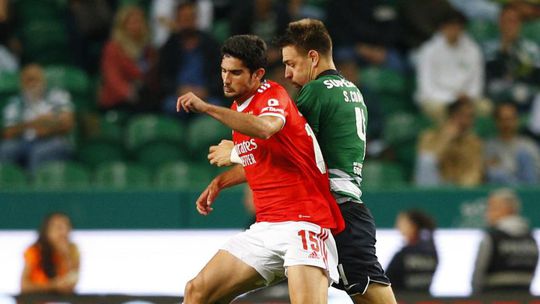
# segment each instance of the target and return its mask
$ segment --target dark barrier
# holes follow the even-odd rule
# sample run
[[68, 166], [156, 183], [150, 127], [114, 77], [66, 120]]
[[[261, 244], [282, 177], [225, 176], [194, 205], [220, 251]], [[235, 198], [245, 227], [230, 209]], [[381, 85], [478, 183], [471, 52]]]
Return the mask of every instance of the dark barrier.
[[[34, 295], [23, 295], [15, 297], [18, 304], [61, 304], [162, 304], [177, 304], [182, 303], [182, 297], [152, 296], [107, 295], [70, 295], [66, 296], [44, 295], [32, 294]], [[528, 295], [515, 293], [517, 294], [492, 294], [480, 297], [462, 298], [434, 298], [426, 295], [404, 294], [397, 294], [398, 304], [540, 304], [540, 298], [534, 298]], [[278, 298], [266, 296], [262, 294], [253, 294], [239, 299], [233, 303], [242, 304], [284, 304], [289, 303], [288, 299], [282, 297]]]

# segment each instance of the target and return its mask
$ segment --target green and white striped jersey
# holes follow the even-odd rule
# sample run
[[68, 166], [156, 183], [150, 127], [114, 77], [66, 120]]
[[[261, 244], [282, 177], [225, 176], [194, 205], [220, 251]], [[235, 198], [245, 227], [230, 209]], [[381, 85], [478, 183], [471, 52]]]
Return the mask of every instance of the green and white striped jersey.
[[366, 142], [367, 110], [362, 95], [357, 87], [351, 82], [345, 79], [334, 70], [329, 70], [320, 74], [317, 79], [306, 84], [300, 91], [296, 99], [298, 108], [305, 117], [316, 135], [319, 144], [324, 158], [329, 168], [331, 190], [339, 203], [352, 199], [359, 201], [362, 193], [360, 187], [363, 162], [365, 156]]

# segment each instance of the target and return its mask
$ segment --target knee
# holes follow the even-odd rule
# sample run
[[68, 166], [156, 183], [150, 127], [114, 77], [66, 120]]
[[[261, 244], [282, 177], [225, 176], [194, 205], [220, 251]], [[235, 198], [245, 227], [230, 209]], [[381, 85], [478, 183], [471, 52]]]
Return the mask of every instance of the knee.
[[206, 299], [207, 297], [204, 292], [204, 289], [201, 282], [196, 278], [191, 280], [186, 284], [184, 292], [184, 303], [187, 304], [197, 304], [206, 303]]

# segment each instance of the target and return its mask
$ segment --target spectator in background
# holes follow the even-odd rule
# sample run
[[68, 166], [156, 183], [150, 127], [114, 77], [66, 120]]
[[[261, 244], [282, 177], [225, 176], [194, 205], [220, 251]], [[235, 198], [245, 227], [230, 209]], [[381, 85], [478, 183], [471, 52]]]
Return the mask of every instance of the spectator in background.
[[494, 41], [490, 41], [484, 46], [486, 62], [486, 90], [489, 97], [495, 101], [511, 101], [515, 103], [523, 110], [528, 110], [534, 96], [539, 93], [537, 85], [540, 83], [540, 48], [536, 42], [521, 37], [522, 18], [517, 8], [512, 5], [505, 5], [502, 10], [499, 17], [499, 25], [500, 37]]
[[37, 241], [26, 250], [24, 254], [24, 258], [25, 262], [21, 280], [21, 293], [73, 293], [78, 280], [79, 267], [80, 261], [79, 251], [76, 245], [71, 241], [70, 236], [72, 227], [71, 222], [68, 216], [62, 213], [53, 213], [45, 218], [40, 229]]
[[421, 134], [417, 153], [417, 159], [415, 177], [415, 183], [420, 186], [438, 186], [445, 185], [468, 186], [478, 186], [482, 183], [483, 163], [483, 143], [472, 129], [475, 117], [473, 103], [467, 99], [462, 99], [448, 105], [448, 117], [441, 126], [426, 131]]
[[74, 110], [68, 93], [62, 90], [53, 88], [48, 89], [43, 69], [38, 64], [29, 64], [22, 69], [21, 76], [21, 94], [10, 98], [3, 111], [3, 135], [4, 139], [0, 144], [0, 161], [19, 162], [25, 165], [32, 174], [40, 164], [47, 161], [68, 159], [72, 151], [72, 146], [68, 136], [75, 126]]
[[519, 124], [519, 118], [517, 109], [515, 105], [511, 103], [505, 103], [497, 105], [494, 114], [498, 132], [496, 137], [487, 140], [485, 152], [487, 182], [491, 183], [500, 184], [527, 184], [532, 185], [537, 183], [540, 178], [540, 151], [536, 143], [529, 138], [518, 134]]
[[218, 43], [208, 34], [197, 29], [197, 8], [194, 2], [185, 2], [178, 5], [175, 15], [175, 31], [160, 50], [159, 69], [161, 90], [166, 97], [162, 104], [163, 110], [169, 114], [185, 118], [189, 117], [185, 112], [179, 113], [176, 110], [177, 97], [191, 91], [199, 96], [216, 104], [220, 104], [222, 93], [219, 67], [220, 49]]
[[281, 65], [281, 51], [271, 43], [275, 37], [283, 33], [291, 19], [286, 1], [260, 0], [236, 0], [231, 8], [231, 14], [229, 18], [230, 22], [230, 35], [247, 34], [254, 34], [263, 39], [268, 44], [268, 66], [271, 67], [278, 64]]
[[486, 106], [481, 102], [484, 80], [484, 72], [482, 55], [478, 46], [465, 32], [466, 19], [460, 12], [452, 11], [442, 19], [438, 32], [428, 41], [421, 46], [417, 59], [417, 88], [416, 97], [424, 113], [437, 123], [441, 123], [444, 119], [446, 106], [457, 99], [464, 97], [468, 98], [481, 108]]
[[407, 210], [399, 214], [396, 221], [396, 226], [404, 238], [405, 242], [405, 246], [396, 253], [386, 269], [386, 272], [392, 283], [393, 290], [397, 292], [416, 292], [429, 293], [429, 289], [438, 264], [438, 256], [434, 241], [433, 234], [435, 227], [435, 223], [431, 217], [419, 210]]
[[0, 0], [0, 72], [8, 71], [9, 72], [14, 72], [19, 70], [19, 59], [21, 52], [21, 43], [15, 36], [15, 28], [12, 13], [12, 6], [9, 0]]
[[96, 74], [99, 69], [99, 63], [101, 52], [103, 45], [108, 38], [109, 30], [111, 26], [113, 14], [113, 10], [107, 0], [69, 0], [68, 29], [70, 36], [70, 46], [75, 58], [77, 65], [81, 68], [92, 74]]
[[520, 210], [520, 201], [516, 194], [510, 189], [499, 189], [489, 194], [485, 216], [488, 226], [480, 245], [476, 260], [472, 281], [473, 294], [488, 294], [492, 292], [516, 291], [529, 292], [531, 283], [538, 261], [538, 246], [525, 219], [519, 216]]
[[397, 9], [394, 6], [379, 0], [365, 0], [361, 1], [353, 0], [335, 0], [330, 2], [327, 8], [327, 16], [328, 28], [334, 42], [335, 48], [335, 55], [338, 62], [343, 57], [355, 56], [359, 62], [360, 66], [376, 65], [400, 71], [405, 69], [404, 63], [401, 55], [396, 48], [398, 42], [399, 32], [399, 26]]
[[144, 12], [141, 8], [134, 6], [123, 6], [116, 14], [112, 31], [112, 37], [106, 44], [103, 51], [101, 65], [101, 84], [99, 92], [99, 106], [101, 110], [118, 109], [132, 111], [145, 111], [157, 109], [158, 105], [155, 99], [155, 80], [152, 71], [158, 56], [149, 45], [149, 31]]

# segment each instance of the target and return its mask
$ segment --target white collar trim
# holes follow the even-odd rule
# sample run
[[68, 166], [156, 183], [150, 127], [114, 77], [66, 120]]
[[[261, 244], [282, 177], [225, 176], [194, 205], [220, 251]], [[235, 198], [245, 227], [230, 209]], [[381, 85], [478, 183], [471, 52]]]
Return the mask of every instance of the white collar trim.
[[249, 105], [253, 99], [255, 95], [253, 95], [250, 97], [240, 105], [237, 106], [237, 111], [239, 112], [243, 112]]

